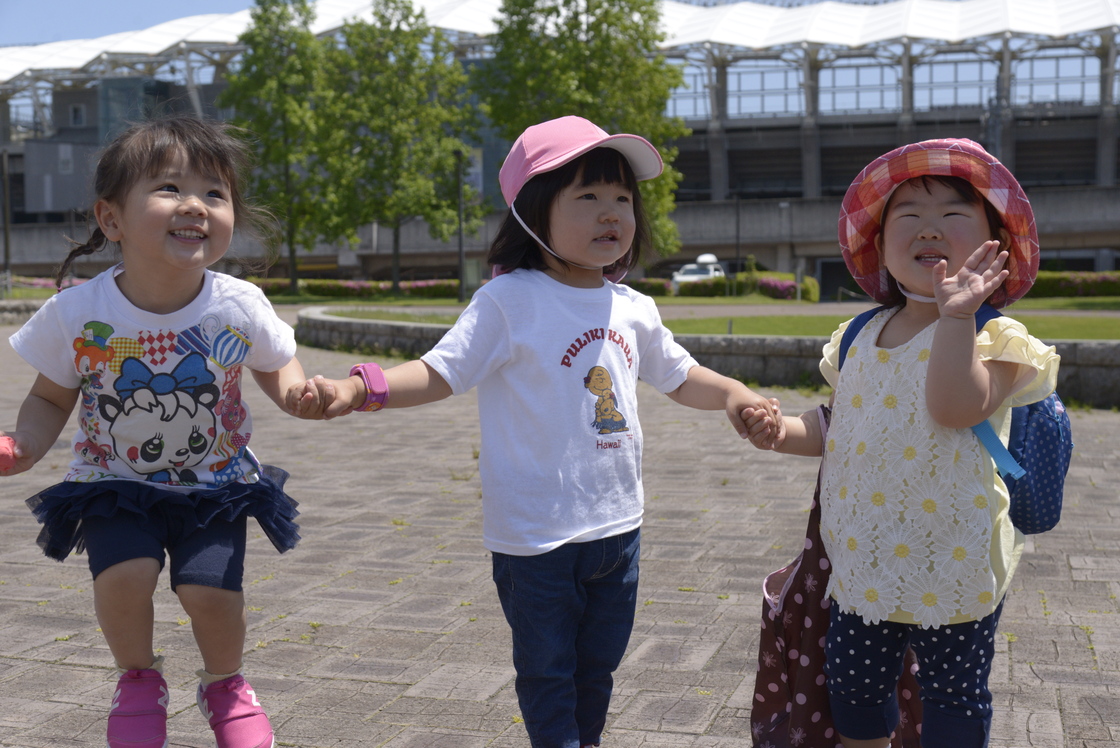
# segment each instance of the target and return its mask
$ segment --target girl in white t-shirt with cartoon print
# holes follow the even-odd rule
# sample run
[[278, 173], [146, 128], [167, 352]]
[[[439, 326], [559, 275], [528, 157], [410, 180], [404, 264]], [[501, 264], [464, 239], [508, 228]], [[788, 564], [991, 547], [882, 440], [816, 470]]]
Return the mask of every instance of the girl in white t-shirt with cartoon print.
[[[493, 554], [493, 576], [512, 633], [517, 695], [531, 744], [538, 748], [576, 748], [600, 744], [616, 669], [624, 654], [634, 620], [638, 578], [639, 534], [643, 510], [641, 475], [642, 433], [638, 419], [637, 382], [640, 378], [678, 402], [694, 408], [725, 411], [740, 436], [747, 436], [740, 414], [745, 407], [768, 409], [768, 402], [742, 384], [698, 365], [662, 324], [653, 300], [616, 282], [650, 244], [637, 181], [658, 177], [663, 166], [657, 150], [640, 136], [608, 134], [584, 118], [568, 116], [530, 127], [517, 139], [500, 172], [501, 191], [511, 208], [489, 252], [497, 276], [478, 291], [450, 332], [423, 358], [383, 371], [373, 363], [355, 366], [349, 379], [332, 382], [318, 378], [292, 391], [292, 407], [310, 393], [323, 399], [305, 413], [315, 417], [324, 403], [327, 417], [360, 410], [419, 405], [478, 388], [482, 437], [483, 543]], [[765, 432], [771, 424], [760, 418], [755, 429]]]

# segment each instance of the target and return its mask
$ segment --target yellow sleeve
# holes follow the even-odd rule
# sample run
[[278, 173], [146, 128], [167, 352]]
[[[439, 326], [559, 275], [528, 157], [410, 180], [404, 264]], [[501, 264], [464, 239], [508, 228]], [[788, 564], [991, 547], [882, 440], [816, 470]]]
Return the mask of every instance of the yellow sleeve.
[[840, 325], [822, 349], [822, 358], [819, 364], [820, 372], [831, 387], [836, 388], [839, 374], [839, 351], [842, 338], [851, 320], [848, 320]]
[[1000, 316], [989, 321], [977, 336], [977, 351], [981, 361], [996, 360], [1020, 364], [1020, 374], [1013, 388], [1010, 406], [1020, 406], [1039, 401], [1055, 390], [1060, 359], [1053, 346], [1049, 346], [1030, 335], [1023, 324], [1007, 316]]

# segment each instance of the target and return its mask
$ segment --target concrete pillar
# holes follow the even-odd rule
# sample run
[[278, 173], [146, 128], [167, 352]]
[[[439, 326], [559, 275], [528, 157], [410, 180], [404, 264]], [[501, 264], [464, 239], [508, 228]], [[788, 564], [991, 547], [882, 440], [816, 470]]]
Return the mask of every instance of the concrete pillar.
[[1113, 250], [1107, 249], [1098, 249], [1094, 258], [1094, 270], [1097, 272], [1111, 272], [1117, 270], [1115, 260], [1116, 254]]
[[1011, 106], [1014, 56], [1010, 46], [1011, 36], [1010, 32], [1006, 32], [1003, 37], [1000, 58], [995, 111], [996, 121], [993, 130], [993, 142], [988, 145], [994, 149], [993, 153], [1011, 172], [1015, 171], [1015, 143], [1014, 116]]
[[708, 56], [708, 86], [710, 117], [707, 130], [711, 200], [716, 201], [728, 200], [730, 193], [730, 169], [726, 127], [727, 119], [727, 75], [728, 61], [710, 52]]
[[817, 115], [819, 111], [819, 75], [820, 65], [816, 48], [802, 43], [802, 62], [805, 114], [802, 120], [800, 137], [801, 145], [802, 196], [806, 198], [819, 198], [822, 194], [821, 139]]
[[0, 143], [7, 143], [11, 142], [11, 119], [10, 98], [5, 96], [0, 96]]
[[201, 118], [204, 114], [202, 105], [195, 77], [189, 50], [185, 43], [180, 42], [179, 46], [180, 58], [184, 68], [186, 84], [189, 99], [192, 105], [195, 115]]
[[1096, 160], [1096, 179], [1099, 186], [1115, 186], [1117, 175], [1117, 140], [1118, 136], [1117, 109], [1114, 93], [1116, 74], [1117, 52], [1116, 36], [1118, 29], [1114, 27], [1102, 33], [1102, 44], [1098, 51], [1101, 66], [1100, 81], [1100, 100], [1101, 112], [1098, 121]]
[[778, 204], [780, 216], [782, 239], [778, 244], [776, 250], [776, 264], [775, 271], [780, 272], [792, 272], [794, 268], [794, 261], [795, 247], [792, 239], [793, 233], [793, 208], [790, 202], [781, 200]]
[[900, 70], [900, 78], [901, 110], [898, 123], [898, 145], [904, 145], [914, 141], [913, 135], [915, 126], [914, 111], [914, 87], [912, 49], [911, 41], [905, 37], [902, 41], [902, 48], [898, 63]]

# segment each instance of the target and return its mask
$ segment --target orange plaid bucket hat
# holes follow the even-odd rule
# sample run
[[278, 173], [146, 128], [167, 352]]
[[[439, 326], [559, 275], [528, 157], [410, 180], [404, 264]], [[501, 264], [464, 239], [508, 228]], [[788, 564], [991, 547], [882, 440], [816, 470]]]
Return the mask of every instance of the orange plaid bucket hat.
[[877, 301], [885, 304], [890, 298], [887, 270], [881, 264], [874, 240], [881, 230], [881, 217], [888, 199], [898, 185], [909, 179], [927, 175], [963, 177], [995, 207], [1012, 239], [1006, 266], [1010, 274], [1001, 287], [992, 294], [988, 302], [995, 308], [1007, 306], [1025, 295], [1034, 282], [1039, 266], [1039, 246], [1034, 215], [1026, 195], [1010, 171], [976, 142], [966, 139], [936, 139], [902, 146], [879, 157], [866, 166], [850, 185], [843, 200], [838, 223], [839, 241], [848, 270], [861, 288]]

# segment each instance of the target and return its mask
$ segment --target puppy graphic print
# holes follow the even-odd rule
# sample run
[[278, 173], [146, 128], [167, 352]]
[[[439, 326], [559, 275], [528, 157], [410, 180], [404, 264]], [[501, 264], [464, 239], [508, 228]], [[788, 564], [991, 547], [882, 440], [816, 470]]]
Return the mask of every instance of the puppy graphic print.
[[617, 402], [613, 389], [613, 381], [607, 369], [601, 366], [593, 366], [584, 378], [584, 385], [592, 395], [596, 396], [595, 413], [595, 419], [591, 425], [601, 434], [606, 434], [629, 431], [625, 418], [617, 407]]

